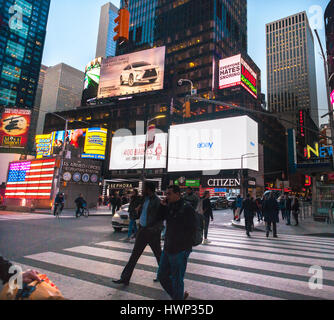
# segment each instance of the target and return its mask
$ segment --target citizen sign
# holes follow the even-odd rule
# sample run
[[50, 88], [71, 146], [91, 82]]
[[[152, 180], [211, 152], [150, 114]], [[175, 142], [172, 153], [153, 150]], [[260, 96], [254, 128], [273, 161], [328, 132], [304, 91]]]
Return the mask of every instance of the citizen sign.
[[241, 183], [240, 180], [241, 179], [210, 179], [207, 181], [207, 185], [210, 187], [239, 187]]

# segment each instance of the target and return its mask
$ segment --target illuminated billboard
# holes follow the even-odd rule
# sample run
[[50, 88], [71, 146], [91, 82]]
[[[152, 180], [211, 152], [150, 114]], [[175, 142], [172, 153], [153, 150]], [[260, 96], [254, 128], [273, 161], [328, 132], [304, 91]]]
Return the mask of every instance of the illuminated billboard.
[[82, 96], [82, 105], [86, 105], [87, 104], [87, 100], [92, 99], [97, 97], [98, 89], [100, 81], [100, 74], [102, 62], [103, 58], [101, 57], [93, 60], [86, 66], [85, 71], [84, 88]]
[[53, 181], [55, 172], [56, 160], [54, 159], [48, 159], [44, 160], [39, 160], [27, 161], [13, 162], [9, 164], [8, 175], [5, 196], [8, 199], [51, 199], [51, 194]]
[[[128, 170], [143, 169], [144, 165], [145, 135], [140, 135], [136, 136], [116, 137], [112, 138], [112, 143], [110, 161], [110, 170]], [[146, 156], [146, 169], [155, 169], [166, 168], [167, 150], [167, 134], [163, 133], [156, 134], [154, 143], [147, 149]]]
[[170, 126], [168, 160], [168, 172], [175, 172], [200, 171], [219, 170], [248, 169], [259, 171], [258, 144], [258, 124], [253, 120], [247, 116], [237, 117]]
[[23, 109], [15, 109], [5, 108], [0, 121], [0, 147], [7, 147], [24, 148], [28, 141], [28, 134], [30, 125], [31, 117], [31, 110]]
[[219, 89], [223, 89], [236, 86], [241, 86], [247, 90], [254, 98], [257, 98], [257, 76], [255, 72], [250, 67], [241, 56], [241, 54], [224, 59], [220, 60], [219, 67]]
[[135, 94], [163, 89], [164, 79], [165, 51], [165, 47], [160, 47], [151, 49], [114, 57], [108, 57], [102, 61], [100, 84], [98, 92], [98, 98], [114, 97]]
[[105, 152], [107, 136], [107, 129], [95, 128], [86, 128], [82, 129], [68, 130], [65, 138], [65, 131], [59, 131], [46, 135], [40, 135], [36, 136], [36, 146], [37, 158], [48, 157], [55, 155], [59, 155], [63, 148], [64, 141], [66, 141], [66, 151], [70, 152], [72, 158], [86, 158], [104, 160], [105, 158]]
[[330, 96], [331, 102], [334, 106], [334, 90], [333, 90]]

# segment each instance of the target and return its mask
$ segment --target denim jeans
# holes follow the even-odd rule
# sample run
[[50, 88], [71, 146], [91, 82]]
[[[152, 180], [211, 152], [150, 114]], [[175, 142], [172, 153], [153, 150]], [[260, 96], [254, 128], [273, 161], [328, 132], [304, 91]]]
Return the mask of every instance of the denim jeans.
[[287, 223], [290, 224], [291, 222], [291, 210], [286, 210], [285, 212], [285, 216], [287, 220]]
[[130, 238], [132, 234], [132, 233], [136, 234], [137, 230], [136, 220], [134, 220], [130, 219], [128, 231], [128, 238]]
[[179, 253], [175, 254], [169, 254], [163, 251], [161, 257], [158, 272], [158, 278], [161, 284], [164, 289], [169, 295], [173, 300], [184, 300], [184, 277], [187, 265], [188, 258], [191, 252], [192, 251], [183, 251]]

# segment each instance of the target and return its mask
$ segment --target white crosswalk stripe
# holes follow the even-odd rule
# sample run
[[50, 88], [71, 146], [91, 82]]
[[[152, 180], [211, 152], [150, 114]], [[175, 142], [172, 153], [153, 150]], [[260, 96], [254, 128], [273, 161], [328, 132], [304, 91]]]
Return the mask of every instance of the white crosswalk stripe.
[[[211, 244], [195, 247], [189, 258], [185, 280], [185, 289], [190, 292], [191, 299], [212, 300], [237, 300], [248, 299], [252, 300], [307, 299], [334, 299], [334, 241], [330, 239], [317, 237], [282, 235], [277, 239], [267, 239], [264, 233], [253, 233], [251, 239], [247, 238], [242, 230], [212, 228], [209, 233]], [[44, 252], [27, 256], [21, 260], [25, 267], [43, 270], [69, 299], [110, 299], [129, 300], [152, 299], [169, 299], [160, 284], [152, 282], [156, 276], [157, 264], [150, 248], [146, 248], [139, 260], [130, 282], [130, 286], [125, 289], [113, 284], [111, 280], [119, 278], [130, 256], [134, 243], [113, 240], [69, 248], [55, 252]], [[323, 268], [323, 285], [321, 290], [312, 290], [309, 285], [309, 281], [312, 275], [308, 270], [313, 266], [319, 266]]]

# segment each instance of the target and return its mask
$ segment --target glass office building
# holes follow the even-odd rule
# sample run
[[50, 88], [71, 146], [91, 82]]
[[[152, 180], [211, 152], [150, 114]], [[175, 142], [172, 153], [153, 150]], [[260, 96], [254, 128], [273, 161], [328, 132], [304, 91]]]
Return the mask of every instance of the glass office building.
[[329, 72], [330, 81], [330, 85], [331, 93], [334, 89], [334, 0], [331, 0], [326, 9], [325, 14], [326, 39], [327, 49], [328, 68]]
[[8, 107], [27, 108], [33, 108], [39, 76], [46, 33], [46, 29], [49, 11], [50, 0], [0, 0], [0, 17], [1, 21], [0, 38], [0, 105]]
[[97, 46], [96, 53], [96, 58], [103, 57], [116, 56], [116, 43], [113, 39], [116, 34], [114, 30], [117, 24], [113, 21], [117, 18], [119, 9], [110, 2], [102, 6], [101, 9], [99, 29]]
[[[313, 126], [315, 130], [319, 125], [316, 78], [315, 59], [314, 40], [307, 16], [305, 11], [265, 25], [266, 27], [267, 63], [268, 108], [271, 112], [280, 113], [285, 120], [284, 125], [289, 128], [296, 128], [299, 133], [303, 134], [300, 130], [301, 123], [310, 122], [306, 127]], [[308, 142], [307, 134], [311, 132], [305, 132], [306, 135], [302, 142]], [[313, 140], [312, 136], [309, 140]]]

